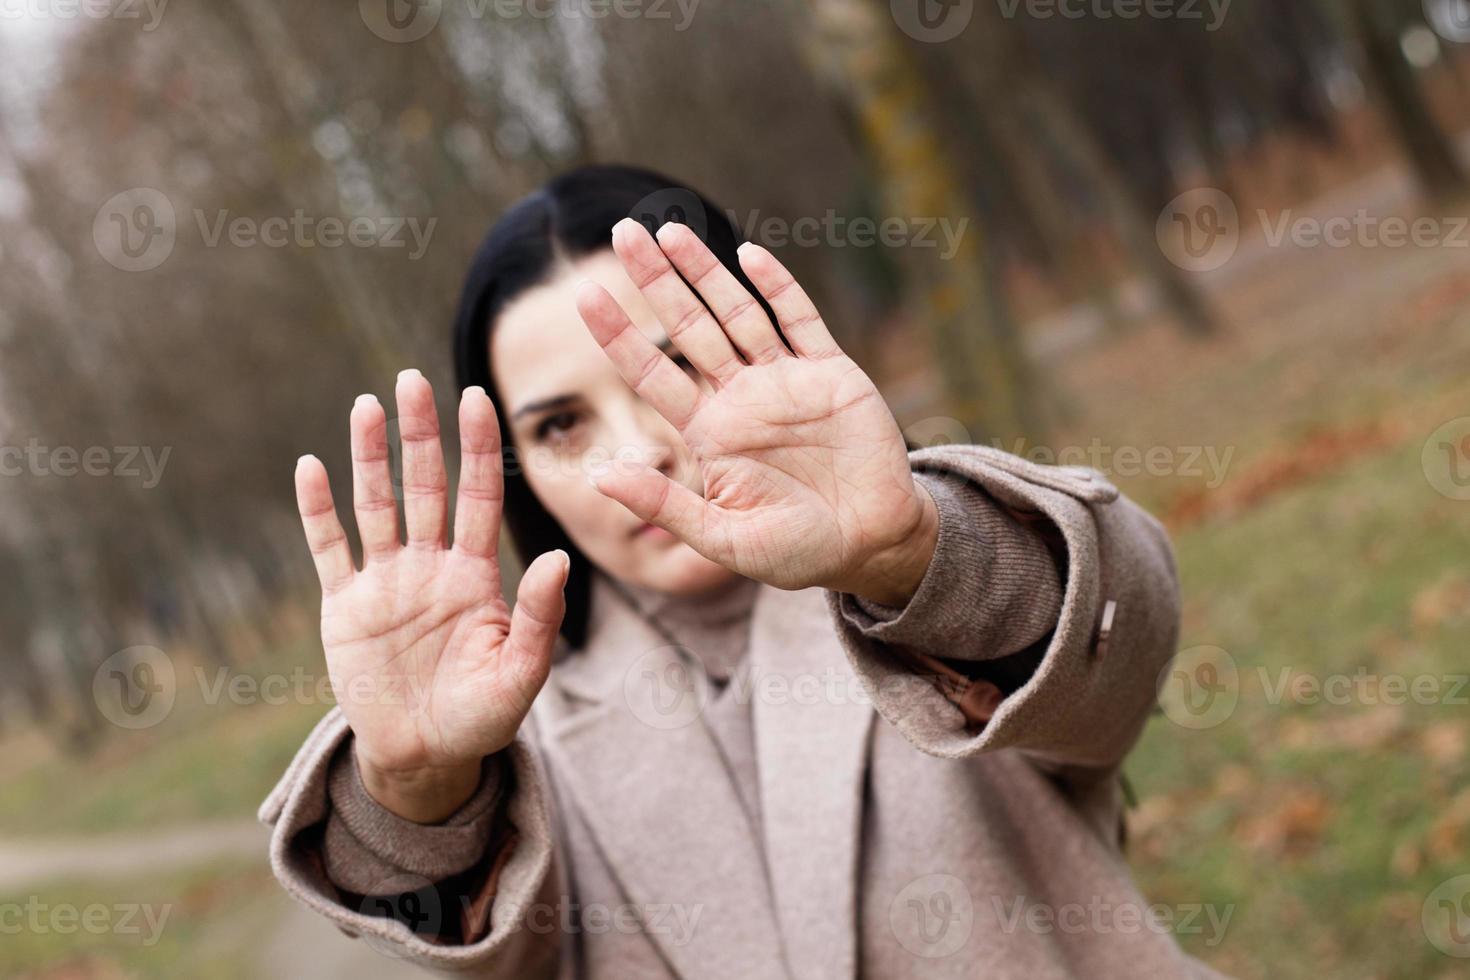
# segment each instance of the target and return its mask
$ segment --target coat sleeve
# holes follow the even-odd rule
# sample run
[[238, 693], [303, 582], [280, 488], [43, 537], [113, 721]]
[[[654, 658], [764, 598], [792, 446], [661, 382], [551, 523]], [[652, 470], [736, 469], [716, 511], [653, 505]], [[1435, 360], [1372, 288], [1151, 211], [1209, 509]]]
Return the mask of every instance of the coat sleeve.
[[561, 931], [528, 926], [527, 914], [537, 908], [555, 908], [561, 880], [548, 785], [533, 735], [526, 730], [488, 767], [479, 793], [445, 824], [427, 828], [409, 824], [376, 805], [361, 787], [351, 757], [351, 732], [340, 709], [333, 708], [314, 729], [258, 813], [270, 830], [270, 859], [273, 872], [287, 892], [311, 910], [329, 918], [347, 935], [364, 939], [385, 954], [443, 974], [489, 978], [549, 978], [559, 976]]
[[1123, 496], [1099, 472], [1081, 467], [1048, 467], [984, 446], [943, 446], [911, 453], [911, 465], [940, 509], [940, 532], [935, 556], [914, 598], [902, 609], [876, 606], [848, 594], [827, 596], [845, 650], [879, 713], [919, 749], [939, 757], [960, 758], [1003, 748], [1018, 749], [1050, 767], [1112, 768], [1132, 748], [1156, 699], [1158, 677], [1175, 652], [1179, 629], [1179, 588], [1172, 550], [1160, 523]]

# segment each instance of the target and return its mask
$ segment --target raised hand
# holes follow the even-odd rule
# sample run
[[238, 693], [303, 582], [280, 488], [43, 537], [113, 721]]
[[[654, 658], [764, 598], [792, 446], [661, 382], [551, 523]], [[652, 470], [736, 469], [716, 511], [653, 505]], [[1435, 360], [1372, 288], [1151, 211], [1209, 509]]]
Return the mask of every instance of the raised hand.
[[697, 460], [705, 484], [703, 497], [665, 475], [631, 460], [616, 460], [591, 475], [596, 487], [644, 520], [670, 531], [704, 556], [749, 577], [786, 589], [822, 586], [897, 605], [912, 595], [932, 557], [939, 522], [933, 502], [912, 477], [899, 427], [872, 381], [836, 344], [808, 296], [773, 255], [755, 244], [741, 246], [741, 266], [775, 311], [789, 350], [753, 297], [684, 224], [666, 224], [655, 239], [631, 218], [613, 228], [613, 246], [629, 276], [649, 301], [673, 343], [710, 384], [706, 392], [637, 329], [606, 289], [590, 281], [578, 288], [578, 310], [596, 340], [629, 384], [679, 431]]
[[502, 599], [497, 550], [502, 504], [502, 478], [499, 431], [493, 406], [482, 388], [468, 388], [458, 409], [462, 459], [453, 546], [447, 543], [447, 483], [431, 386], [419, 372], [410, 370], [399, 375], [396, 393], [403, 453], [403, 493], [407, 544], [400, 543], [397, 502], [390, 473], [385, 412], [373, 395], [359, 396], [350, 417], [355, 512], [363, 549], [363, 568], [357, 569], [334, 505], [326, 469], [314, 456], [301, 457], [295, 475], [300, 513], [323, 589], [321, 629], [330, 680], [353, 732], [359, 769], [370, 793], [383, 805], [409, 819], [430, 823], [448, 816], [475, 792], [482, 758], [508, 745], [548, 675], [551, 653], [565, 608], [563, 594], [569, 559], [560, 551], [539, 555], [522, 577], [513, 613]]

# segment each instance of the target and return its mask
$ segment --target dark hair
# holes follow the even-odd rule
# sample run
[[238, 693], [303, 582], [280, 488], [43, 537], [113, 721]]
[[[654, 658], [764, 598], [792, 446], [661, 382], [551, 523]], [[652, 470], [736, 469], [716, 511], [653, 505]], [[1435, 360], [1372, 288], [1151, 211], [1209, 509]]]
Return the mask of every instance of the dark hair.
[[669, 220], [687, 224], [760, 303], [775, 324], [774, 315], [738, 265], [736, 250], [740, 242], [732, 222], [704, 196], [654, 171], [619, 165], [585, 166], [557, 176], [512, 206], [492, 228], [472, 259], [454, 325], [453, 352], [458, 389], [481, 385], [492, 400], [499, 416], [505, 465], [504, 522], [523, 565], [542, 552], [561, 547], [571, 558], [566, 591], [567, 609], [560, 633], [574, 649], [584, 645], [590, 605], [591, 565], [535, 496], [515, 460], [505, 412], [492, 380], [489, 338], [498, 314], [518, 295], [544, 282], [560, 259], [575, 260], [611, 246], [611, 228], [624, 217], [636, 218], [652, 231]]

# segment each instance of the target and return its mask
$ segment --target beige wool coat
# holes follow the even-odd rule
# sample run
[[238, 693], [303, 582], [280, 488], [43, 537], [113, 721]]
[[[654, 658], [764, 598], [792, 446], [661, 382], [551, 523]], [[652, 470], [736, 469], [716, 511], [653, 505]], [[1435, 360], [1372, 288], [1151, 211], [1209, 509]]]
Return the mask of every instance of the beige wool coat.
[[[369, 800], [355, 781], [347, 722], [336, 708], [317, 726], [260, 812], [272, 831], [271, 865], [286, 891], [348, 932], [434, 971], [488, 978], [806, 980], [987, 977], [1002, 980], [1218, 977], [1149, 920], [1122, 853], [1119, 765], [1141, 731], [1178, 634], [1178, 588], [1164, 529], [1092, 469], [1045, 467], [987, 447], [949, 446], [914, 452], [910, 462], [940, 507], [940, 533], [934, 561], [910, 606], [885, 615], [850, 596], [758, 589], [741, 676], [751, 758], [734, 763], [703, 717], [709, 687], [681, 649], [628, 607], [596, 601], [588, 643], [555, 666], [523, 729], [469, 805], [440, 827], [407, 825]], [[1028, 665], [1012, 683], [987, 670], [1018, 660]], [[758, 800], [753, 810], [735, 772], [743, 768]], [[464, 868], [453, 887], [424, 887]], [[385, 901], [411, 923], [382, 915]]]

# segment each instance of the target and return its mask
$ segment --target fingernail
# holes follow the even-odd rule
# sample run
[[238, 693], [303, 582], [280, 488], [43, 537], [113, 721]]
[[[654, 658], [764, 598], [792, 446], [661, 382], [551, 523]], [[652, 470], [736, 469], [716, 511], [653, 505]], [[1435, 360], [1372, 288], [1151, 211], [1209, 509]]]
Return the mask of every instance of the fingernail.
[[417, 368], [408, 368], [399, 372], [397, 379], [400, 383], [406, 380], [423, 377], [421, 373]]
[[378, 399], [374, 394], [368, 393], [358, 395], [354, 402], [354, 407], [373, 407], [378, 405]]
[[656, 236], [660, 242], [664, 241], [666, 233], [673, 234], [673, 229], [680, 226], [680, 223], [670, 221], [661, 225], [657, 231]]
[[314, 460], [317, 458], [312, 454], [302, 454], [296, 462], [296, 468], [298, 470], [310, 460]]
[[465, 388], [462, 394], [462, 398], [473, 394], [488, 398], [485, 389], [481, 386], [477, 385], [473, 385]]

